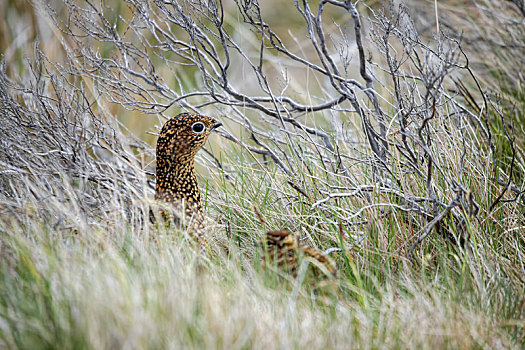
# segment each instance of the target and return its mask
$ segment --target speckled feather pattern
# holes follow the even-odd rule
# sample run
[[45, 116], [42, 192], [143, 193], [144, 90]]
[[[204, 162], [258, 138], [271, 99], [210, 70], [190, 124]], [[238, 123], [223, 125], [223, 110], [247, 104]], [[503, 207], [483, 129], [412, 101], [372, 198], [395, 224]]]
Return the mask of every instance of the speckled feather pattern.
[[299, 237], [287, 231], [270, 231], [265, 234], [263, 245], [266, 249], [262, 262], [263, 266], [275, 265], [286, 270], [296, 277], [299, 266], [299, 257], [310, 258], [315, 260], [324, 267], [331, 277], [337, 277], [337, 269], [335, 264], [332, 259], [316, 249], [307, 247], [299, 241]]
[[[191, 222], [191, 226], [186, 227], [190, 232], [201, 236], [202, 232], [204, 217], [194, 165], [194, 158], [198, 151], [202, 148], [213, 129], [221, 125], [214, 119], [203, 115], [190, 113], [183, 113], [174, 117], [165, 123], [160, 133], [157, 141], [156, 152], [157, 161], [156, 166], [156, 178], [155, 199], [164, 202], [172, 204], [171, 214], [176, 216], [176, 222]], [[196, 123], [201, 123], [205, 126], [202, 132], [197, 133], [193, 128]], [[166, 212], [162, 212], [164, 217], [169, 216]], [[180, 220], [183, 214], [185, 220]]]
[[[204, 234], [204, 215], [194, 165], [194, 158], [199, 150], [205, 143], [211, 131], [221, 125], [214, 119], [203, 115], [188, 113], [181, 113], [164, 124], [157, 141], [156, 153], [157, 157], [155, 199], [162, 202], [169, 203], [173, 208], [168, 212], [161, 210], [162, 216], [179, 224], [183, 222], [188, 224], [185, 228], [191, 233], [195, 235], [201, 245], [207, 245], [207, 240]], [[263, 265], [274, 264], [289, 271], [296, 277], [300, 257], [305, 257], [313, 259], [324, 266], [325, 270], [333, 277], [337, 277], [337, 271], [333, 261], [317, 250], [302, 245], [297, 236], [287, 231], [271, 231], [266, 233], [263, 245], [267, 250], [264, 255]], [[194, 128], [196, 123], [201, 123], [205, 126], [201, 132], [196, 132]]]

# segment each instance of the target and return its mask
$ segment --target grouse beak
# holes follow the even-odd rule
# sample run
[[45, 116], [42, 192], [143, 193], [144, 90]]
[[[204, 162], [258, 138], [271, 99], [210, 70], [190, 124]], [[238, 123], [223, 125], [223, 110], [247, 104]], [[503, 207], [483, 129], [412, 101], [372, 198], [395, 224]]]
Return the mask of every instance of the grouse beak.
[[223, 125], [221, 122], [216, 122], [212, 127], [211, 125], [210, 131], [212, 131], [219, 127]]

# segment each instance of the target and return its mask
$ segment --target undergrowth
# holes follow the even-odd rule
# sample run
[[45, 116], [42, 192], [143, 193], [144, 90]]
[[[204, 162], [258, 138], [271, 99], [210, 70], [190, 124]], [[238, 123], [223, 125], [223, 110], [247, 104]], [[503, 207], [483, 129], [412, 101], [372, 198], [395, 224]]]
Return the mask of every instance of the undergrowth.
[[[159, 19], [172, 13], [146, 9], [129, 0], [127, 6], [101, 10], [108, 22], [96, 28], [98, 7], [91, 12], [68, 2], [54, 12], [44, 5], [64, 49], [55, 56], [37, 44], [23, 65], [4, 56], [0, 77], [0, 348], [160, 348], [415, 348], [523, 348], [525, 344], [525, 222], [523, 128], [524, 97], [520, 83], [508, 84], [511, 74], [477, 76], [464, 58], [476, 49], [443, 34], [423, 43], [404, 8], [392, 6], [381, 13], [375, 1], [357, 8], [370, 16], [369, 71], [374, 73], [375, 92], [355, 87], [356, 97], [327, 81], [341, 75], [307, 68], [305, 78], [289, 78], [282, 66], [293, 71], [301, 62], [281, 54], [291, 46], [310, 59], [313, 54], [296, 34], [281, 29], [271, 35], [287, 36], [286, 47], [267, 38], [266, 65], [272, 74], [252, 73], [244, 60], [243, 73], [228, 71], [233, 85], [251, 97], [261, 94], [252, 83], [258, 81], [269, 95], [240, 103], [236, 95], [215, 81], [217, 70], [194, 62], [191, 55], [176, 63], [179, 53], [157, 43], [156, 32], [140, 32]], [[201, 190], [210, 224], [207, 232], [213, 247], [203, 252], [186, 233], [148, 222], [148, 212], [153, 205], [154, 151], [145, 132], [171, 115], [164, 106], [174, 104], [211, 114], [224, 122], [226, 131], [211, 137], [209, 148], [198, 156]], [[297, 279], [273, 267], [262, 269], [260, 237], [268, 230], [289, 230], [336, 261], [339, 277], [320, 282], [307, 260], [301, 264]], [[254, 57], [258, 57], [258, 36], [271, 28], [253, 20], [257, 9], [240, 7], [223, 13], [224, 27], [211, 27], [213, 16], [196, 6], [190, 17], [200, 19], [211, 41], [238, 28], [228, 40]], [[344, 101], [306, 113], [285, 98], [319, 106], [341, 92]], [[275, 75], [298, 91], [305, 85], [308, 94], [273, 95]], [[321, 23], [336, 43], [349, 42], [341, 25]], [[494, 68], [516, 58], [511, 48], [485, 64]], [[174, 25], [171, 29], [184, 41], [196, 32]], [[67, 23], [61, 13], [90, 13]], [[131, 64], [112, 52], [117, 47], [135, 60]], [[294, 22], [311, 9], [297, 4]], [[134, 119], [139, 115], [157, 113], [145, 123]], [[224, 60], [225, 52], [217, 51], [217, 62]], [[173, 90], [190, 91], [184, 99]], [[243, 23], [262, 30], [242, 30]], [[341, 48], [339, 64], [348, 58]], [[153, 16], [149, 23], [136, 14]], [[138, 49], [145, 40], [147, 55]], [[75, 47], [85, 39], [91, 46]], [[66, 27], [72, 23], [94, 26]]]

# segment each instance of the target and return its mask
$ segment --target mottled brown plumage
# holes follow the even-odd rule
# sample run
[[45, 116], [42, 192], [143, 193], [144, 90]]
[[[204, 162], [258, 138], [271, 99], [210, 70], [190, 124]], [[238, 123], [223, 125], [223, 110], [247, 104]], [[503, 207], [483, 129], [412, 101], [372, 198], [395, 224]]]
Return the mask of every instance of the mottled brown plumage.
[[300, 261], [305, 258], [312, 259], [320, 265], [315, 268], [322, 266], [323, 274], [332, 277], [337, 277], [337, 269], [335, 263], [327, 256], [316, 249], [307, 247], [299, 241], [297, 236], [287, 231], [268, 231], [263, 238], [262, 247], [264, 248], [262, 266], [276, 266], [290, 273], [296, 278], [298, 270], [300, 265]]
[[162, 215], [166, 218], [168, 217], [178, 225], [183, 225], [191, 233], [202, 236], [202, 232], [204, 216], [202, 208], [200, 195], [194, 165], [194, 158], [199, 149], [203, 146], [211, 132], [222, 124], [214, 119], [203, 115], [188, 113], [181, 113], [165, 123], [160, 133], [157, 141], [156, 154], [157, 159], [156, 168], [156, 178], [155, 199], [172, 205], [172, 210], [168, 213], [162, 210]]

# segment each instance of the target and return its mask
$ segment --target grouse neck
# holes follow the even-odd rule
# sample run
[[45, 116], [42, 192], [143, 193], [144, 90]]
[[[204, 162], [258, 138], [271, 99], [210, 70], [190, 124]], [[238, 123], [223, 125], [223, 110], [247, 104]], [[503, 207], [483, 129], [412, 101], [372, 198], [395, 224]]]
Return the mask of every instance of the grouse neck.
[[155, 198], [168, 202], [172, 202], [178, 199], [184, 199], [190, 205], [194, 207], [200, 208], [200, 192], [198, 186], [193, 159], [177, 159], [170, 161], [161, 159], [157, 161], [157, 176]]

